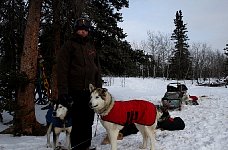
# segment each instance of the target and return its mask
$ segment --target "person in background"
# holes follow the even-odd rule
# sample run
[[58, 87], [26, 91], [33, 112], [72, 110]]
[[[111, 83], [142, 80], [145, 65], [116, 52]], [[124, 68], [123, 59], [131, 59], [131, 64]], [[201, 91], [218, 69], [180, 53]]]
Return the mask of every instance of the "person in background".
[[97, 148], [91, 147], [92, 133], [92, 127], [94, 119], [94, 110], [90, 109], [88, 104], [90, 99], [89, 83], [93, 85], [98, 88], [102, 87], [102, 82], [101, 75], [100, 66], [98, 58], [92, 38], [90, 35], [91, 24], [89, 19], [83, 17], [78, 19], [77, 19], [74, 25], [74, 29], [72, 37], [67, 41], [66, 41], [57, 55], [57, 73], [58, 95], [58, 99], [61, 104], [66, 105], [72, 104], [71, 112], [72, 118], [71, 146], [73, 150], [94, 150]]

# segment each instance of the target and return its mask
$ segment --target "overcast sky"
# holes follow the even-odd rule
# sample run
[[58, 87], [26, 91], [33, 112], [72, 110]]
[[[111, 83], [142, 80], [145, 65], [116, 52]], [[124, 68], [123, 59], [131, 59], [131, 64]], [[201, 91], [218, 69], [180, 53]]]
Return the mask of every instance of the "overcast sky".
[[187, 25], [187, 34], [190, 40], [187, 42], [190, 44], [193, 42], [207, 43], [211, 47], [214, 49], [224, 50], [223, 49], [228, 42], [228, 0], [129, 0], [129, 8], [126, 8], [121, 11], [122, 13], [124, 22], [119, 24], [124, 30], [124, 31], [129, 36], [126, 38], [130, 43], [135, 42], [139, 43], [143, 40], [147, 40], [148, 37], [147, 34], [148, 31], [155, 32], [159, 31], [166, 34], [169, 33], [171, 34], [175, 28], [174, 22], [176, 11], [181, 10], [183, 16], [183, 20]]

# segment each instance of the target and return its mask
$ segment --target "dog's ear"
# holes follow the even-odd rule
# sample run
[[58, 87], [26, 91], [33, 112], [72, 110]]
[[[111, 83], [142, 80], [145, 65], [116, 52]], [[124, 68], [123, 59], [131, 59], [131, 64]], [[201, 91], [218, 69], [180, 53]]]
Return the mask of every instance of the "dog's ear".
[[94, 91], [95, 87], [91, 84], [89, 84], [89, 88], [90, 92]]
[[106, 88], [102, 88], [102, 92], [104, 93], [108, 91], [108, 89]]
[[53, 106], [53, 110], [56, 110], [57, 108], [57, 104], [54, 104]]
[[104, 88], [98, 88], [100, 91], [100, 96], [104, 99], [105, 99], [108, 89]]
[[59, 101], [55, 100], [51, 102], [51, 106], [54, 108], [55, 105], [59, 103], [57, 102]]

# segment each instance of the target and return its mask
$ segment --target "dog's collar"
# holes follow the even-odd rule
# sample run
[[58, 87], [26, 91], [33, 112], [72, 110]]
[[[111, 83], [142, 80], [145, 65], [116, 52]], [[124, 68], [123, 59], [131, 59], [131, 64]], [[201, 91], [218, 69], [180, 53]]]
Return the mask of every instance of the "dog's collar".
[[113, 102], [113, 97], [111, 95], [111, 100], [109, 104], [98, 112], [99, 115], [101, 115], [110, 107]]

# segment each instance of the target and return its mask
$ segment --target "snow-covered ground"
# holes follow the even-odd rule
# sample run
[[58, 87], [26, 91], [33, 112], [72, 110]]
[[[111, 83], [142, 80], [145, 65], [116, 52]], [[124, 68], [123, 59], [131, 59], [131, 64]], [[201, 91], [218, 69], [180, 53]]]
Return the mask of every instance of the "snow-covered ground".
[[[190, 81], [184, 81], [188, 88], [188, 92], [190, 95], [203, 96], [199, 101], [199, 105], [185, 105], [181, 111], [170, 111], [171, 117], [181, 117], [184, 121], [186, 126], [184, 130], [178, 131], [164, 131], [156, 130], [156, 150], [224, 150], [228, 149], [228, 88], [222, 87], [211, 87], [197, 86]], [[145, 99], [157, 104], [159, 104], [166, 91], [167, 84], [174, 81], [169, 81], [161, 79], [144, 78], [146, 79], [138, 78], [106, 78], [105, 80], [109, 81], [109, 86], [105, 86], [113, 95], [117, 100], [140, 99]], [[51, 148], [46, 148], [46, 136], [30, 136], [14, 137], [11, 135], [6, 135], [0, 134], [0, 150], [51, 150]], [[118, 141], [118, 150], [138, 150], [142, 140], [140, 133], [124, 137], [123, 141]], [[95, 119], [94, 124], [94, 133], [96, 130], [96, 136], [93, 137], [92, 144], [97, 147], [97, 150], [106, 150], [110, 149], [110, 145], [100, 145], [105, 135], [105, 131], [100, 122]], [[41, 110], [41, 106], [36, 106], [36, 114], [38, 122], [45, 124], [45, 118], [46, 110]], [[5, 113], [3, 114], [4, 122], [12, 121], [12, 117]], [[3, 130], [8, 127], [0, 123], [0, 131]], [[61, 143], [64, 143], [64, 134], [61, 134]]]

